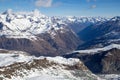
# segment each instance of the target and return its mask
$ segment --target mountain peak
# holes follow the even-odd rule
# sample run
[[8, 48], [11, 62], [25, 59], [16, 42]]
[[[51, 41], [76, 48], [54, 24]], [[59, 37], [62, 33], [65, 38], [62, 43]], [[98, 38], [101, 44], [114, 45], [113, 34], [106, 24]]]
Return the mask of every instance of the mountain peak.
[[113, 21], [120, 20], [120, 16], [116, 16], [111, 19]]
[[4, 12], [1, 14], [12, 14], [13, 13], [12, 9], [9, 9]]
[[39, 16], [40, 14], [39, 10], [35, 9], [34, 12], [34, 16]]
[[37, 18], [41, 17], [45, 17], [45, 15], [43, 14], [37, 9], [34, 10], [29, 12], [23, 11], [13, 12], [13, 10], [11, 9], [9, 9], [5, 11], [1, 14], [4, 15], [11, 15], [18, 16], [19, 15], [24, 16], [22, 15], [28, 16], [28, 15], [32, 17], [39, 17]]

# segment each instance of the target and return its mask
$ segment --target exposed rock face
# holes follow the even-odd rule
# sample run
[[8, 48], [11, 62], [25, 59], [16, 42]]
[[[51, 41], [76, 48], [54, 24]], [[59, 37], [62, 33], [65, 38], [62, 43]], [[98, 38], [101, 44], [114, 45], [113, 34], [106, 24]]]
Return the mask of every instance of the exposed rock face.
[[57, 31], [56, 34], [57, 35], [52, 36], [48, 33], [45, 33], [37, 35], [37, 37], [38, 35], [37, 40], [32, 40], [24, 38], [9, 38], [1, 37], [0, 40], [0, 48], [4, 49], [13, 50], [18, 50], [28, 52], [32, 55], [38, 56], [42, 55], [43, 56], [52, 56], [61, 55], [65, 54], [65, 53], [70, 51], [75, 50], [80, 42], [79, 38], [71, 31], [69, 30], [67, 31], [63, 31], [63, 34], [61, 31]]
[[82, 61], [83, 61], [86, 66], [94, 73], [98, 73], [109, 74], [120, 74], [120, 50], [115, 48], [112, 49], [107, 51], [104, 51], [92, 54], [80, 53], [79, 52], [77, 53], [70, 54], [64, 57], [68, 57], [66, 58], [71, 57], [78, 58]]
[[115, 73], [120, 74], [120, 50], [116, 49], [113, 49], [109, 51], [104, 52], [106, 53], [106, 54], [103, 60], [102, 61], [103, 66], [104, 64], [103, 68], [102, 73], [106, 73], [117, 74]]

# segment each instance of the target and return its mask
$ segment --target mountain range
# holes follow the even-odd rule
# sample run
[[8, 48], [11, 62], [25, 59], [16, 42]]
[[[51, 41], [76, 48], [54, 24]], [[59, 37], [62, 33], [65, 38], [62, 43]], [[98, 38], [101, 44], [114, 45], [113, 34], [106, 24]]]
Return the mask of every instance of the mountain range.
[[[14, 50], [18, 50], [28, 52], [32, 55], [38, 56], [42, 55], [47, 56], [53, 56], [65, 54], [65, 53], [74, 50], [76, 47], [77, 49], [78, 44], [81, 43], [81, 42], [78, 37], [71, 29], [66, 26], [68, 25], [64, 23], [63, 24], [61, 20], [56, 20], [55, 22], [54, 18], [48, 17], [43, 15], [36, 10], [34, 12], [26, 13], [16, 13], [9, 11], [3, 12], [5, 13], [0, 14], [0, 48], [5, 49]], [[72, 36], [69, 36], [70, 35]]]
[[76, 16], [60, 17], [57, 16], [49, 17], [42, 14], [37, 10], [35, 10], [31, 12], [14, 12], [10, 10], [8, 10], [0, 14], [0, 69], [0, 79], [3, 80], [10, 80], [8, 79], [16, 80], [20, 79], [21, 80], [37, 80], [42, 79], [49, 80], [47, 79], [54, 80], [60, 80], [58, 79], [67, 80], [71, 80], [69, 79], [76, 80], [104, 80], [119, 79], [120, 75], [120, 58], [119, 60], [120, 56], [119, 57], [120, 51], [120, 17], [118, 16], [112, 18], [100, 17], [74, 17]]
[[119, 16], [115, 16], [117, 17], [114, 17], [109, 20], [102, 23], [97, 23], [99, 24], [92, 25], [86, 28], [80, 32], [78, 34], [80, 38], [84, 41], [85, 41], [85, 43], [79, 46], [78, 49], [83, 49], [87, 48], [85, 49], [90, 48], [103, 47], [114, 43], [115, 44], [119, 44], [120, 42], [120, 18]]

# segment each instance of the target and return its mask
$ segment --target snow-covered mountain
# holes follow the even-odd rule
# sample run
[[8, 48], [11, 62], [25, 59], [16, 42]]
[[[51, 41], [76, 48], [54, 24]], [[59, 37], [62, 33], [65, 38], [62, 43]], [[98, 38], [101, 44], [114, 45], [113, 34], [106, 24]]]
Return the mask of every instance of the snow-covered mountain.
[[[59, 26], [57, 26], [57, 23], [53, 23], [50, 17], [48, 17], [42, 14], [37, 10], [33, 11], [34, 12], [22, 13], [18, 12], [18, 13], [13, 12], [10, 10], [9, 10], [1, 14], [0, 15], [0, 33], [1, 33], [0, 35], [3, 36], [10, 38], [23, 38], [36, 39], [36, 36], [35, 35], [47, 32], [50, 33], [51, 28], [52, 29], [56, 30], [61, 29], [63, 29], [63, 27]], [[51, 33], [53, 37], [55, 34], [54, 32]], [[63, 23], [59, 24], [59, 25], [63, 25], [61, 24]]]
[[102, 23], [93, 25], [86, 28], [79, 33], [80, 38], [84, 41], [86, 42], [78, 48], [81, 49], [90, 48], [103, 47], [114, 43], [116, 44], [120, 44], [120, 17], [118, 16], [111, 18], [110, 20]]
[[72, 58], [66, 59], [62, 57], [41, 57], [37, 57], [25, 55], [22, 53], [26, 53], [24, 52], [16, 51], [0, 50], [0, 79], [3, 80], [42, 80], [40, 79], [45, 80], [90, 80], [88, 79], [96, 80], [101, 80], [100, 78], [90, 72], [79, 59], [76, 59]]
[[[51, 32], [51, 30], [55, 29], [53, 30], [65, 29], [62, 27], [69, 26], [71, 28], [76, 32], [77, 32], [80, 30], [88, 26], [88, 25], [95, 24], [95, 23], [107, 21], [110, 18], [94, 17], [49, 17], [42, 14], [37, 10], [35, 10], [32, 12], [14, 12], [11, 10], [7, 10], [7, 11], [2, 13], [1, 15], [0, 13], [0, 30], [1, 36], [5, 36], [11, 38], [23, 38], [36, 39], [36, 36], [35, 35], [42, 33], [48, 32], [49, 34], [50, 32], [53, 37], [55, 35], [54, 31]], [[76, 31], [74, 30], [78, 30], [78, 31]]]
[[73, 50], [77, 47], [80, 42], [80, 41], [77, 35], [69, 28], [68, 28], [66, 23], [62, 22], [62, 20], [54, 20], [54, 18], [50, 17], [48, 17], [42, 14], [37, 10], [36, 10], [32, 12], [14, 12], [11, 10], [9, 10], [5, 12], [0, 14], [0, 48], [6, 49], [15, 50], [25, 51], [37, 56], [44, 55], [50, 55], [54, 56], [56, 55], [60, 55], [69, 51]]
[[85, 53], [92, 54], [100, 52], [107, 51], [114, 48], [119, 49], [120, 49], [120, 45], [118, 44], [113, 44], [106, 46], [102, 48], [95, 48], [86, 50], [82, 50], [74, 51], [73, 54], [74, 52]]
[[53, 21], [61, 21], [63, 23], [67, 24], [69, 28], [70, 27], [75, 33], [78, 33], [85, 28], [91, 25], [98, 23], [100, 23], [110, 20], [110, 18], [104, 17], [77, 17], [73, 16], [70, 16], [66, 17], [51, 17], [55, 20]]
[[[111, 19], [102, 17], [59, 17], [53, 16], [55, 17], [49, 17], [42, 14], [37, 10], [35, 10], [32, 12], [13, 12], [14, 11], [10, 10], [7, 11], [0, 14], [0, 48], [2, 48], [0, 51], [0, 79], [11, 80], [9, 79], [16, 80], [39, 80], [41, 79], [46, 80], [50, 79], [51, 80], [89, 80], [89, 79], [93, 80], [97, 80], [101, 79], [92, 73], [103, 73], [107, 74], [112, 73], [119, 73], [120, 71], [120, 63], [119, 59], [120, 47], [118, 44], [120, 41], [120, 21], [119, 17], [115, 17]], [[83, 49], [91, 47], [96, 49], [94, 49], [75, 51], [74, 50], [79, 46], [79, 50], [81, 48], [80, 44], [83, 42], [79, 39], [83, 39], [84, 38], [79, 38], [76, 33], [80, 31], [84, 32], [79, 34], [86, 38], [85, 42], [86, 40], [91, 41], [93, 42], [88, 42], [82, 45]], [[61, 57], [41, 57], [44, 56], [57, 56], [59, 55], [65, 55], [66, 58], [70, 57], [79, 58], [80, 60], [72, 58], [68, 59]], [[72, 52], [70, 51], [74, 51], [72, 54], [65, 54], [70, 52]], [[14, 51], [8, 51], [10, 50], [16, 50]], [[34, 57], [36, 56], [42, 56], [40, 57]], [[96, 47], [100, 47], [102, 48], [97, 48], [97, 50]], [[109, 44], [113, 45], [107, 46]], [[3, 50], [3, 49], [7, 49], [8, 50]], [[115, 44], [111, 44], [113, 43], [117, 43]], [[101, 45], [103, 42], [102, 47]], [[105, 43], [110, 43], [108, 44]], [[93, 45], [92, 47], [90, 46]], [[35, 55], [33, 56], [30, 55]]]

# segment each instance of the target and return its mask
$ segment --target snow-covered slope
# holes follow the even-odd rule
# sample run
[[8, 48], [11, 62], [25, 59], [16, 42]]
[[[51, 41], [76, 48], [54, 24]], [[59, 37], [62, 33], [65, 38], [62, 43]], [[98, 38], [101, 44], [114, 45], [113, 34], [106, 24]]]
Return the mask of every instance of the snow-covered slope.
[[71, 16], [67, 17], [52, 17], [52, 18], [54, 21], [67, 24], [67, 26], [71, 28], [75, 33], [78, 33], [85, 28], [91, 25], [93, 25], [97, 23], [100, 23], [108, 21], [110, 18], [104, 17], [80, 17]]
[[57, 63], [69, 65], [74, 65], [78, 63], [80, 61], [78, 59], [74, 59], [70, 58], [72, 59], [66, 59], [58, 56], [56, 57], [51, 58], [53, 57], [42, 57], [44, 56], [38, 57], [25, 55], [25, 52], [19, 51], [11, 51], [7, 53], [0, 53], [0, 67], [5, 66], [7, 66], [15, 63], [22, 62], [28, 62], [33, 60], [34, 59], [39, 59], [37, 60], [42, 59], [44, 59], [45, 58], [50, 61], [52, 62], [53, 61]]
[[[39, 57], [29, 56], [21, 54], [21, 52], [19, 51], [12, 51], [14, 52], [10, 54], [9, 52], [5, 53], [0, 53], [0, 79], [5, 80], [90, 80], [88, 79], [97, 80], [95, 79], [100, 80], [100, 78], [90, 72], [79, 59], [76, 59], [72, 58], [66, 59], [62, 57], [41, 57], [43, 56]], [[17, 53], [14, 53], [15, 52]]]
[[[9, 10], [1, 14], [0, 15], [0, 26], [1, 24], [0, 29], [1, 27], [0, 31], [0, 35], [3, 36], [5, 36], [9, 38], [30, 38], [28, 39], [34, 38], [35, 40], [36, 36], [35, 35], [42, 33], [48, 32], [48, 34], [51, 29], [57, 30], [59, 29], [63, 29], [60, 25], [58, 28], [57, 23], [53, 23], [51, 19], [51, 18], [41, 14], [38, 10], [36, 10], [32, 12], [21, 13], [19, 12], [13, 12], [10, 10]], [[52, 34], [54, 34], [53, 32]]]
[[90, 54], [99, 52], [103, 51], [107, 51], [114, 48], [120, 49], [120, 45], [118, 44], [112, 44], [105, 47], [101, 48], [90, 49], [86, 50], [82, 50], [74, 51], [73, 53], [77, 52], [82, 53], [92, 53]]

